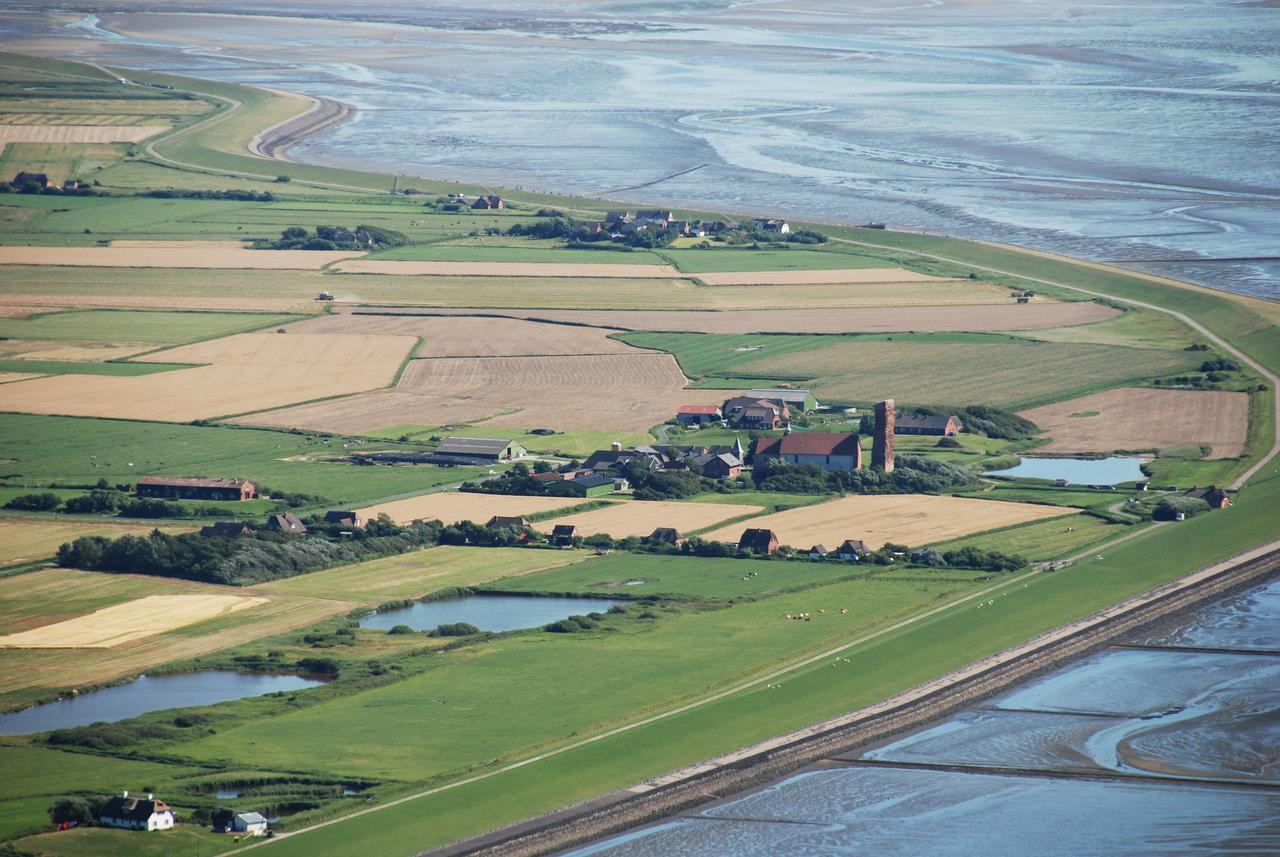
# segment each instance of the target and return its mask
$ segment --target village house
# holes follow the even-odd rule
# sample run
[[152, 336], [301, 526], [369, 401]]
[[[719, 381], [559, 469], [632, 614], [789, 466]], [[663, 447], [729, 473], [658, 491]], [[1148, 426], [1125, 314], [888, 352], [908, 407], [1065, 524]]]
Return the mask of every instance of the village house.
[[19, 171], [15, 176], [11, 183], [13, 187], [19, 188], [30, 185], [37, 186], [42, 189], [52, 187], [53, 185], [47, 174], [23, 171]]
[[333, 524], [355, 528], [363, 528], [366, 522], [364, 517], [357, 512], [346, 510], [328, 510], [324, 516], [324, 522], [328, 524]]
[[307, 528], [300, 518], [293, 512], [285, 512], [280, 514], [273, 514], [268, 516], [266, 525], [268, 530], [275, 532], [302, 534], [307, 533]]
[[750, 397], [735, 397], [725, 401], [721, 408], [724, 416], [731, 426], [742, 429], [773, 430], [782, 428], [790, 421], [790, 412], [788, 406], [763, 399]]
[[843, 561], [858, 561], [872, 552], [863, 540], [848, 539], [841, 544], [837, 551], [837, 557]]
[[739, 458], [727, 453], [707, 454], [690, 459], [699, 465], [702, 475], [714, 478], [726, 478], [731, 479], [736, 478], [742, 473], [743, 463]]
[[746, 393], [746, 397], [768, 401], [787, 406], [792, 412], [812, 412], [819, 408], [820, 404], [809, 390], [786, 388], [765, 388], [761, 389], [752, 389]]
[[825, 471], [852, 471], [862, 467], [862, 453], [858, 435], [851, 433], [793, 433], [774, 438], [759, 438], [754, 456], [757, 463], [773, 458], [791, 465], [814, 465]]
[[620, 443], [614, 443], [611, 450], [598, 450], [592, 453], [582, 465], [582, 469], [591, 471], [596, 473], [629, 467], [637, 463], [646, 469], [653, 471], [659, 471], [663, 469], [663, 462], [660, 455], [648, 452], [642, 452], [638, 450], [623, 450]]
[[756, 230], [767, 232], [776, 232], [780, 234], [788, 234], [792, 231], [787, 221], [783, 219], [756, 219], [754, 222]]
[[1231, 499], [1226, 491], [1215, 486], [1209, 486], [1204, 488], [1195, 487], [1183, 493], [1185, 497], [1204, 500], [1212, 509], [1224, 509], [1231, 506]]
[[498, 196], [494, 194], [480, 195], [469, 207], [474, 210], [495, 210], [504, 208], [504, 201]]
[[740, 551], [750, 552], [768, 555], [774, 553], [779, 547], [779, 540], [775, 532], [769, 529], [749, 528], [744, 531], [738, 542], [737, 546]]
[[512, 439], [495, 439], [449, 436], [442, 441], [431, 456], [435, 463], [477, 464], [482, 465], [515, 460], [527, 455], [527, 450]]
[[141, 477], [136, 486], [136, 496], [150, 498], [219, 501], [246, 501], [257, 498], [257, 486], [251, 481], [240, 479], [168, 477]]
[[812, 559], [823, 559], [828, 555], [829, 551], [821, 544], [815, 544], [809, 550], [809, 557]]
[[960, 432], [963, 426], [955, 415], [943, 416], [920, 414], [906, 414], [895, 416], [895, 434], [918, 435], [953, 436]]
[[528, 519], [522, 516], [501, 516], [495, 515], [488, 520], [484, 526], [491, 529], [499, 529], [503, 528], [520, 529], [528, 528], [531, 525]]
[[223, 521], [202, 527], [199, 532], [202, 537], [209, 537], [214, 536], [232, 538], [251, 533], [252, 529], [245, 522], [237, 522]]
[[677, 529], [668, 527], [658, 527], [648, 536], [644, 538], [644, 542], [651, 545], [664, 544], [678, 546], [684, 543], [685, 539]]
[[678, 407], [676, 419], [679, 424], [687, 426], [692, 425], [701, 425], [707, 423], [719, 422], [723, 416], [720, 406], [714, 405], [686, 405]]
[[575, 525], [567, 524], [560, 524], [553, 527], [550, 538], [551, 544], [559, 546], [572, 546], [577, 535], [577, 529]]
[[103, 826], [126, 829], [151, 831], [172, 829], [174, 825], [174, 815], [170, 807], [162, 801], [155, 799], [153, 794], [148, 794], [145, 799], [130, 796], [127, 790], [120, 796], [113, 797], [105, 804], [100, 814], [100, 822]]

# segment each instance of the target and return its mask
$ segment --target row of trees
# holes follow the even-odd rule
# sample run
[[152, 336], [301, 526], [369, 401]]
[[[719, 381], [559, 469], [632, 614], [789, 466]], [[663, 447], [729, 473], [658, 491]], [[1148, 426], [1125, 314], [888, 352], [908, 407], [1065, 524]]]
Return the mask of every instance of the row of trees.
[[921, 456], [898, 455], [892, 474], [870, 469], [827, 472], [814, 465], [793, 465], [771, 458], [755, 461], [751, 476], [758, 490], [791, 493], [848, 493], [859, 494], [932, 493], [976, 486], [979, 482], [978, 477], [966, 467]]
[[351, 230], [342, 227], [323, 225], [316, 226], [313, 234], [301, 226], [290, 227], [283, 230], [280, 239], [275, 241], [260, 240], [253, 244], [253, 249], [268, 249], [285, 250], [289, 249], [318, 250], [367, 249], [370, 248], [385, 249], [403, 246], [410, 243], [410, 239], [401, 232], [362, 224]]

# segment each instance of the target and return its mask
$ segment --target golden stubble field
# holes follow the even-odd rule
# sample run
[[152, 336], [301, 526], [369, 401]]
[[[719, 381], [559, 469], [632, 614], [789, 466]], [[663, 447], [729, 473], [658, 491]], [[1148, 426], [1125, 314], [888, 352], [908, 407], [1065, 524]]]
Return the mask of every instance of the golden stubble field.
[[957, 497], [925, 495], [854, 495], [812, 506], [801, 507], [756, 518], [710, 532], [704, 538], [735, 544], [745, 529], [751, 527], [773, 529], [783, 544], [803, 550], [819, 543], [834, 551], [845, 539], [860, 539], [874, 550], [889, 542], [916, 547], [1002, 527], [1077, 513], [1075, 509]]
[[120, 125], [116, 124], [68, 125], [0, 124], [0, 148], [9, 143], [74, 144], [98, 144], [122, 142], [138, 142], [167, 129], [162, 125]]
[[100, 609], [89, 614], [12, 634], [0, 636], [0, 647], [27, 648], [109, 648], [217, 617], [225, 616], [267, 603], [266, 598], [224, 594], [201, 593], [177, 595], [152, 595]]
[[363, 255], [360, 251], [254, 250], [224, 242], [173, 242], [165, 246], [134, 246], [113, 244], [105, 247], [62, 247], [0, 246], [0, 265], [131, 268], [225, 269], [277, 270], [282, 269], [318, 270], [333, 262]]
[[[60, 544], [84, 536], [95, 535], [117, 537], [128, 534], [135, 535], [145, 534], [156, 528], [155, 523], [106, 523], [99, 521], [80, 521], [49, 517], [6, 516], [0, 519], [0, 567], [48, 559], [54, 556]], [[164, 532], [177, 533], [190, 531], [192, 527], [160, 527]]]
[[236, 419], [237, 424], [306, 428], [345, 433], [360, 433], [396, 425], [422, 422], [425, 414], [436, 425], [481, 421], [485, 427], [542, 427], [642, 433], [671, 417], [680, 405], [718, 402], [733, 392], [684, 389], [687, 380], [672, 356], [633, 349], [633, 353], [559, 356], [412, 359], [396, 387], [341, 400], [302, 405]]
[[275, 408], [297, 402], [364, 391], [388, 385], [415, 342], [412, 337], [360, 335], [251, 333], [241, 334], [157, 352], [142, 359], [153, 362], [201, 364], [194, 367], [140, 376], [60, 375], [0, 385], [0, 409], [28, 413], [183, 421]]
[[1166, 390], [1148, 388], [1122, 388], [1027, 410], [1020, 414], [1047, 431], [1051, 441], [1041, 451], [1098, 453], [1122, 450], [1160, 450], [1184, 444], [1198, 444], [1211, 446], [1210, 459], [1235, 458], [1243, 454], [1248, 428], [1248, 393], [1219, 391]]
[[416, 520], [438, 519], [448, 525], [468, 520], [481, 525], [494, 516], [523, 516], [575, 506], [586, 501], [579, 498], [562, 498], [454, 492], [439, 492], [370, 506], [357, 510], [369, 519], [385, 513], [398, 523], [407, 523]]
[[[950, 278], [936, 277], [899, 268], [861, 268], [855, 269], [798, 270], [778, 271], [749, 271], [696, 274], [697, 278], [711, 286], [762, 285], [907, 283], [912, 282], [963, 282]], [[1003, 287], [999, 290], [1008, 293]]]
[[670, 527], [685, 533], [713, 525], [732, 518], [760, 512], [763, 507], [740, 504], [688, 503], [667, 501], [631, 501], [540, 522], [534, 526], [541, 532], [549, 533], [556, 524], [569, 524], [577, 526], [580, 535], [607, 534], [615, 538], [634, 536], [646, 537], [659, 527]]

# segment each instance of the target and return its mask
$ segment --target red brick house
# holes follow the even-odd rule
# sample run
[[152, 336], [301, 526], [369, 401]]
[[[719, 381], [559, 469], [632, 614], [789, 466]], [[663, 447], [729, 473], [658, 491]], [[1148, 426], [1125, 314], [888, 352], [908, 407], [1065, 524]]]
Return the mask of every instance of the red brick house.
[[941, 416], [918, 414], [900, 415], [895, 418], [895, 430], [896, 434], [919, 435], [954, 436], [964, 428], [956, 416]]
[[170, 477], [143, 477], [138, 480], [136, 488], [136, 496], [167, 499], [218, 500], [241, 501], [251, 500], [257, 497], [257, 486], [251, 481], [240, 479]]
[[772, 459], [795, 465], [812, 464], [826, 471], [852, 471], [862, 467], [862, 453], [858, 434], [849, 433], [793, 433], [775, 438], [760, 438], [757, 442], [755, 462]]
[[769, 555], [775, 552], [778, 548], [780, 543], [777, 535], [771, 529], [749, 528], [742, 533], [737, 546], [738, 550]]
[[722, 413], [733, 427], [743, 429], [774, 430], [782, 428], [790, 421], [790, 410], [786, 404], [769, 400], [747, 397], [737, 397], [727, 400], [722, 407]]

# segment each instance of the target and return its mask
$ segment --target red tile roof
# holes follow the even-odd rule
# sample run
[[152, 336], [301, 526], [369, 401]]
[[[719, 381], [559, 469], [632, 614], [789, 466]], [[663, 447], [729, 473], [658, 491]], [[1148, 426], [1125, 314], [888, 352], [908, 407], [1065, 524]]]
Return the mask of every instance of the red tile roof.
[[761, 438], [756, 449], [756, 456], [801, 455], [857, 455], [859, 440], [858, 434], [846, 433], [793, 433], [779, 438]]
[[720, 407], [715, 405], [687, 405], [678, 407], [677, 414], [718, 415], [721, 411]]

